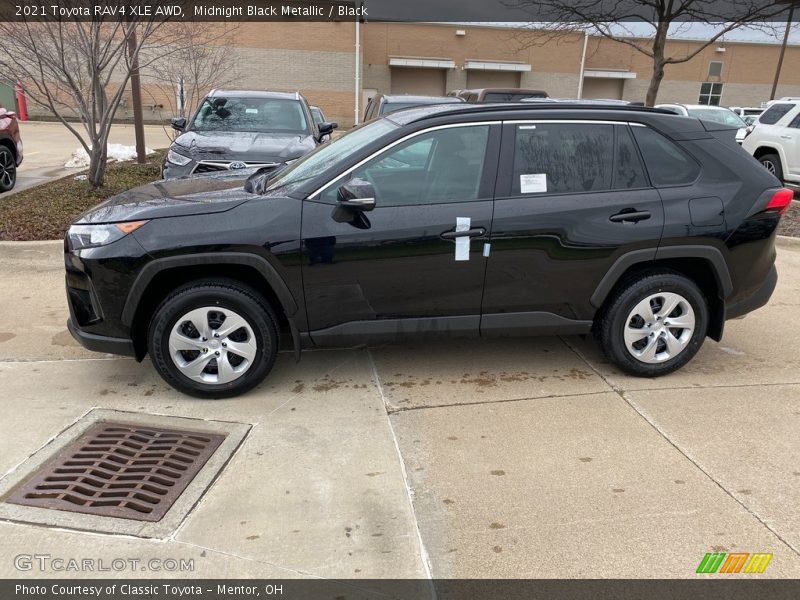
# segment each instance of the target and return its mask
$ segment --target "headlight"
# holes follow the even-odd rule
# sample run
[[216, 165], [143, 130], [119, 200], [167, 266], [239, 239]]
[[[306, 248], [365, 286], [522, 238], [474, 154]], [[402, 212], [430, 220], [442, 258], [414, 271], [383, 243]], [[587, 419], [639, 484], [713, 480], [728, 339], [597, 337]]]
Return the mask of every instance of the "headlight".
[[142, 221], [128, 222], [111, 224], [87, 225], [72, 225], [67, 232], [70, 248], [74, 250], [103, 246], [116, 241], [139, 228], [149, 221], [144, 220]]
[[171, 163], [175, 164], [179, 166], [184, 166], [190, 163], [192, 159], [176, 152], [170, 148], [167, 155], [167, 161]]

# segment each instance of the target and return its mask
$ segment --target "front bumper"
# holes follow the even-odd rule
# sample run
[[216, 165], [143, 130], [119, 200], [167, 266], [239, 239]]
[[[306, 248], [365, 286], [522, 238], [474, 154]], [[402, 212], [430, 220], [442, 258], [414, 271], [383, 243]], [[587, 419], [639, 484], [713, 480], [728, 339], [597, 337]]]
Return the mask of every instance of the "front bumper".
[[85, 348], [91, 351], [132, 357], [136, 356], [133, 340], [93, 334], [83, 331], [74, 324], [71, 317], [67, 322], [67, 328], [75, 340]]

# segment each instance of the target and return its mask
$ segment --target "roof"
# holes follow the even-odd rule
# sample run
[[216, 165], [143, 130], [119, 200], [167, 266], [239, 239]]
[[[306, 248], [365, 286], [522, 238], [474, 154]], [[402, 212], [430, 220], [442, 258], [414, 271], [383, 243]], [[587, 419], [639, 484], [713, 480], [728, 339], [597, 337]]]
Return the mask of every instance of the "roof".
[[449, 96], [435, 96], [413, 95], [384, 95], [383, 98], [388, 103], [395, 103], [400, 102], [405, 103], [410, 102], [422, 104], [451, 103], [463, 103], [463, 99]]
[[262, 90], [239, 90], [213, 89], [208, 95], [208, 97], [229, 96], [233, 96], [255, 98], [285, 99], [292, 100], [300, 100], [299, 92], [282, 92]]
[[668, 115], [675, 117], [674, 113], [662, 109], [652, 108], [636, 105], [626, 105], [571, 102], [545, 102], [539, 103], [517, 102], [515, 103], [487, 103], [481, 104], [459, 103], [439, 104], [408, 109], [391, 114], [388, 118], [401, 125], [436, 117], [448, 115], [461, 115], [512, 112], [523, 112], [535, 115], [552, 111], [589, 112], [604, 111], [602, 112], [644, 113], [658, 115]]

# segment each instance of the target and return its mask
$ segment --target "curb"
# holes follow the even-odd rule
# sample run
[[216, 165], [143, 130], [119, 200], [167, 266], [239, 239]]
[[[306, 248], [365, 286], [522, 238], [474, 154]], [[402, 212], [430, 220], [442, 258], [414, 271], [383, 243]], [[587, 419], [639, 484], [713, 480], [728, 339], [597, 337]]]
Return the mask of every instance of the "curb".
[[779, 247], [798, 249], [800, 249], [800, 238], [788, 236], [778, 235], [776, 238], [776, 245]]

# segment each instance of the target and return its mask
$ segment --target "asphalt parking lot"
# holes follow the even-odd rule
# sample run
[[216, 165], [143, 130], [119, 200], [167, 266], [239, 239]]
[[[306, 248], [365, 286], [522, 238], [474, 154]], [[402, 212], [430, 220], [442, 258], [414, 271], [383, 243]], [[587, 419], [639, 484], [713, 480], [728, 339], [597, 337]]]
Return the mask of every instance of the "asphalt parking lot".
[[[173, 533], [154, 540], [0, 521], [0, 577], [20, 576], [13, 557], [21, 553], [46, 553], [62, 557], [119, 556], [194, 558], [195, 571], [170, 577], [456, 578], [461, 577], [691, 577], [706, 552], [767, 552], [775, 555], [762, 577], [800, 577], [800, 344], [795, 316], [800, 306], [800, 246], [781, 245], [778, 258], [780, 282], [769, 306], [729, 324], [722, 344], [708, 341], [694, 361], [678, 373], [656, 380], [629, 378], [612, 369], [590, 339], [555, 338], [466, 341], [307, 352], [297, 365], [291, 353], [282, 353], [271, 376], [260, 387], [238, 400], [202, 401], [179, 395], [161, 381], [149, 363], [86, 353], [67, 334], [60, 242], [0, 243], [0, 315], [0, 381], [4, 418], [0, 420], [0, 474], [7, 476], [58, 433], [97, 408], [252, 424], [251, 431], [220, 475]], [[160, 576], [156, 573], [121, 572], [104, 576]], [[28, 576], [47, 577], [54, 573], [34, 569]], [[92, 572], [58, 574], [86, 578]]]

